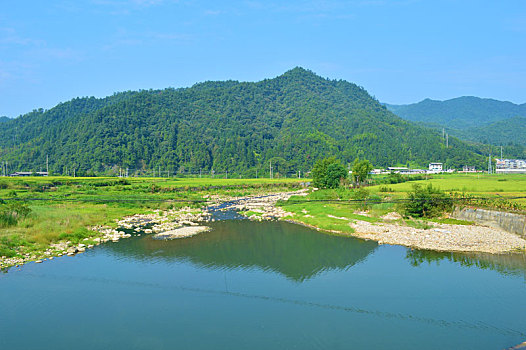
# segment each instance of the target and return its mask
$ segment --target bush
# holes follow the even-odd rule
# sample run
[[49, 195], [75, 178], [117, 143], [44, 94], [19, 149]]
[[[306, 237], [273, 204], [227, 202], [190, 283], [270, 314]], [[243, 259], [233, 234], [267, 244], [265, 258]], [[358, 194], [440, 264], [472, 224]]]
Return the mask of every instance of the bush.
[[399, 173], [397, 173], [391, 172], [388, 176], [378, 182], [378, 183], [387, 184], [396, 184], [411, 181], [416, 181], [421, 180], [430, 179], [433, 177], [426, 175], [406, 175], [404, 176]]
[[380, 192], [394, 192], [394, 191], [391, 187], [385, 186], [380, 186], [379, 191]]
[[355, 200], [365, 200], [369, 197], [370, 191], [364, 188], [360, 188], [355, 190], [352, 193], [352, 198]]
[[405, 215], [416, 217], [435, 217], [440, 215], [452, 208], [453, 200], [444, 192], [437, 188], [434, 188], [430, 183], [428, 186], [424, 187], [419, 184], [413, 184], [413, 191], [409, 193], [409, 200], [404, 206]]

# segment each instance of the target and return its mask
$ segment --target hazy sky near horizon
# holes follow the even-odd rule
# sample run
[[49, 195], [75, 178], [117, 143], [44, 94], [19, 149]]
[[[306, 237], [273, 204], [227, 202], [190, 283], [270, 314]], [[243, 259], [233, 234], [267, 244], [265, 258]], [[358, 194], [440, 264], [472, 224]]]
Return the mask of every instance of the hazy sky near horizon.
[[225, 80], [256, 81], [277, 76], [296, 66], [307, 68], [324, 77], [347, 80], [362, 86], [382, 102], [401, 104], [417, 102], [425, 98], [442, 100], [467, 95], [499, 99], [520, 103], [526, 103], [526, 0], [365, 0], [331, 1], [312, 0], [292, 1], [263, 0], [235, 1], [167, 0], [61, 0], [4, 1], [0, 6], [0, 115], [14, 117], [37, 108], [50, 108], [57, 104], [79, 96], [103, 97], [119, 91], [171, 87], [186, 87], [205, 80]]

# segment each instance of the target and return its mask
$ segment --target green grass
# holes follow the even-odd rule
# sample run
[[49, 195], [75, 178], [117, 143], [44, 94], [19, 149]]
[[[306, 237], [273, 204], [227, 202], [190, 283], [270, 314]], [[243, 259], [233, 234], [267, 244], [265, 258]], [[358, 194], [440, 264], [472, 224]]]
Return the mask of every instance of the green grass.
[[432, 226], [427, 222], [423, 220], [413, 219], [401, 219], [399, 220], [398, 220], [401, 225], [406, 226], [412, 227], [418, 229], [422, 229], [426, 230], [431, 228]]
[[[377, 222], [377, 218], [356, 214], [354, 212], [357, 207], [346, 204], [315, 202], [302, 201], [302, 202], [291, 202], [282, 202], [278, 204], [285, 210], [295, 214], [289, 219], [329, 231], [338, 231], [344, 233], [353, 233], [354, 231], [349, 224], [354, 220], [361, 220], [371, 222]], [[298, 196], [292, 199], [298, 200]]]
[[[393, 198], [405, 198], [408, 192], [412, 191], [414, 184], [420, 184], [426, 186], [430, 183], [434, 187], [447, 192], [454, 192], [461, 195], [490, 198], [491, 200], [473, 204], [486, 207], [505, 210], [526, 211], [526, 174], [515, 174], [511, 175], [505, 174], [500, 175], [476, 174], [445, 174], [443, 175], [433, 175], [433, 178], [426, 180], [421, 180], [388, 185], [388, 193], [384, 185], [379, 185], [368, 187], [371, 192], [377, 193], [383, 195], [392, 195]], [[516, 199], [502, 200], [511, 197], [525, 197]], [[513, 202], [523, 209], [514, 208]], [[506, 201], [510, 203], [502, 203]]]
[[[526, 196], [526, 175], [496, 175], [474, 174], [448, 174], [446, 175], [435, 175], [432, 179], [407, 182], [396, 184], [370, 186], [363, 190], [339, 189], [315, 191], [306, 197], [293, 197], [288, 201], [280, 204], [284, 210], [295, 213], [294, 220], [326, 230], [334, 230], [346, 233], [353, 233], [348, 223], [353, 220], [362, 220], [372, 222], [381, 221], [381, 216], [393, 211], [401, 212], [400, 204], [388, 202], [406, 198], [415, 183], [426, 186], [430, 183], [436, 188], [449, 192], [455, 192], [463, 196], [467, 195], [494, 198], [487, 201], [474, 203], [505, 210], [514, 207], [513, 203], [518, 204], [526, 208], [526, 200], [518, 199], [503, 201], [498, 198], [503, 197], [517, 197]], [[427, 229], [431, 227], [430, 220], [401, 219], [401, 224], [421, 229]], [[448, 224], [469, 225], [473, 223], [467, 221], [445, 218], [436, 218], [433, 222]], [[363, 210], [364, 205], [371, 217], [355, 214], [355, 211]], [[346, 221], [327, 216], [346, 217]], [[344, 201], [361, 199], [357, 202], [349, 203]], [[374, 201], [386, 201], [383, 203], [374, 203]], [[336, 203], [341, 199], [342, 203]], [[363, 200], [365, 195], [367, 199]]]
[[250, 211], [247, 211], [243, 212], [244, 215], [248, 217], [254, 216], [258, 216], [258, 217], [262, 216], [262, 213], [249, 210]]
[[25, 178], [0, 178], [0, 199], [4, 199], [6, 204], [0, 204], [7, 207], [11, 203], [23, 203], [31, 208], [31, 214], [15, 222], [8, 221], [0, 231], [0, 256], [15, 256], [45, 250], [51, 243], [66, 239], [75, 243], [97, 234], [86, 229], [90, 226], [101, 225], [116, 226], [115, 220], [133, 214], [150, 212], [155, 209], [167, 209], [185, 206], [200, 207], [205, 195], [216, 195], [233, 197], [296, 189], [303, 180], [289, 179], [217, 179], [131, 178], [122, 179], [109, 177], [97, 178], [47, 177], [29, 177]]
[[433, 175], [433, 179], [406, 182], [397, 184], [371, 186], [370, 189], [376, 191], [385, 190], [386, 186], [392, 192], [411, 192], [413, 183], [420, 183], [426, 185], [430, 183], [434, 186], [446, 191], [465, 192], [475, 194], [491, 194], [496, 193], [519, 194], [526, 195], [526, 175], [517, 174], [515, 175], [498, 175], [476, 174], [452, 174], [448, 175]]
[[472, 225], [475, 223], [471, 221], [462, 220], [451, 218], [433, 218], [428, 220], [429, 221], [443, 224], [460, 225]]

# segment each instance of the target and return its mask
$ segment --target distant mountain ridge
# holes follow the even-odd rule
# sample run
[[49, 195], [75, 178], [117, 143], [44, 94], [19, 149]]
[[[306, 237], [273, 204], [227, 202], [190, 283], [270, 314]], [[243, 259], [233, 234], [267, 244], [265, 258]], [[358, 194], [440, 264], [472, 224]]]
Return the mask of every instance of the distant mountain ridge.
[[417, 126], [394, 115], [359, 86], [345, 81], [325, 79], [308, 70], [297, 67], [275, 78], [254, 82], [223, 81], [198, 83], [189, 88], [154, 90], [128, 91], [100, 99], [89, 97], [73, 99], [46, 111], [40, 109], [0, 124], [0, 160], [8, 160], [11, 170], [37, 171], [45, 166], [45, 158], [49, 156], [50, 171], [64, 172], [65, 168], [77, 170], [77, 175], [89, 172], [115, 174], [121, 168], [142, 173], [152, 173], [152, 169], [162, 168], [171, 172], [204, 171], [227, 172], [254, 176], [257, 169], [261, 175], [268, 170], [271, 161], [276, 175], [309, 171], [316, 159], [334, 155], [347, 164], [359, 157], [369, 159], [376, 167], [410, 163], [417, 166], [427, 166], [427, 162], [438, 161], [454, 167], [483, 164], [484, 159], [475, 148], [451, 138], [447, 149], [439, 132]]
[[465, 96], [443, 101], [427, 99], [417, 103], [405, 105], [394, 105], [386, 104], [387, 108], [402, 118], [413, 121], [429, 124], [442, 125], [457, 129], [464, 129], [498, 121], [518, 116], [522, 116], [526, 117], [526, 103], [522, 104], [515, 104], [511, 102], [497, 100], [470, 96]]
[[405, 105], [395, 105], [385, 104], [388, 109], [402, 118], [435, 128], [445, 128], [450, 134], [467, 140], [498, 145], [514, 143], [526, 146], [526, 125], [523, 120], [526, 116], [526, 104], [515, 104], [511, 102], [469, 96], [465, 96], [444, 101], [426, 99], [418, 103]]

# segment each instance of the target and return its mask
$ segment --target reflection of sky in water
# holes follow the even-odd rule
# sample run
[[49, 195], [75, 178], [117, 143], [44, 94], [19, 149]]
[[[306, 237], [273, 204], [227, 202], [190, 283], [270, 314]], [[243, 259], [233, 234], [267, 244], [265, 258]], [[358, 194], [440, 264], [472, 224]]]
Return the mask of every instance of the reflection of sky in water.
[[30, 264], [0, 276], [0, 346], [7, 349], [68, 349], [73, 345], [81, 349], [105, 348], [122, 349], [190, 348], [195, 349], [364, 349], [459, 349], [507, 348], [525, 340], [526, 322], [522, 312], [526, 309], [525, 257], [448, 254], [417, 251], [395, 246], [378, 246], [373, 242], [321, 234], [301, 226], [278, 222], [256, 223], [244, 220], [213, 223], [211, 232], [180, 240], [157, 241], [148, 236], [135, 237], [116, 243], [109, 243], [72, 258], [65, 257], [41, 264]]

